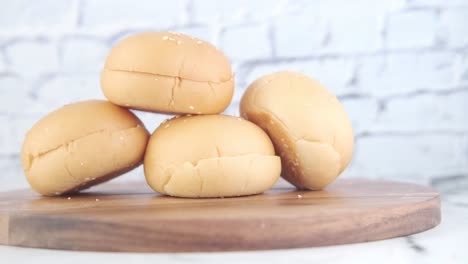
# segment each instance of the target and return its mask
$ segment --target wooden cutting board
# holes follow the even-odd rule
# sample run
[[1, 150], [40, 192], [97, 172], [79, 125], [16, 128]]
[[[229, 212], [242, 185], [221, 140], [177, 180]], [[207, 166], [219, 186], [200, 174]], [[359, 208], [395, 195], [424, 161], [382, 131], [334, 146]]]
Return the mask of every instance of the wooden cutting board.
[[246, 197], [215, 199], [185, 199], [157, 195], [143, 183], [137, 183], [120, 185], [104, 184], [79, 195], [69, 197], [42, 197], [28, 190], [0, 193], [0, 244], [29, 247], [75, 250], [104, 251], [159, 252], [225, 251], [294, 248], [343, 244], [378, 240], [408, 235], [432, 228], [440, 223], [440, 205], [439, 194], [433, 189], [412, 184], [357, 179], [337, 181], [324, 191], [298, 191], [286, 185], [278, 186], [264, 194]]

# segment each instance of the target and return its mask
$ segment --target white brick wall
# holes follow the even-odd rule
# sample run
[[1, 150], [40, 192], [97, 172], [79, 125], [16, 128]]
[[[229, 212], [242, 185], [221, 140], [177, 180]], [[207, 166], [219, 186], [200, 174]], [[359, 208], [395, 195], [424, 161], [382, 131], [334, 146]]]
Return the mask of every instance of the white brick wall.
[[380, 134], [370, 134], [359, 139], [356, 145], [356, 155], [354, 159], [349, 173], [353, 175], [380, 178], [385, 178], [416, 182], [429, 183], [432, 177], [460, 175], [466, 175], [467, 163], [466, 155], [468, 146], [467, 145], [466, 136], [461, 136], [457, 134], [426, 134], [422, 133], [414, 134], [401, 134], [384, 133]]
[[272, 55], [272, 48], [269, 41], [269, 34], [268, 29], [265, 25], [253, 26], [249, 25], [245, 26], [228, 27], [221, 33], [220, 40], [220, 44], [223, 48], [226, 54], [235, 62], [270, 58]]
[[21, 168], [21, 162], [19, 156], [15, 155], [6, 155], [0, 154], [0, 171], [2, 172], [0, 175], [0, 181], [2, 184], [1, 190], [5, 190], [23, 188], [28, 185], [25, 177], [22, 177], [23, 172]]
[[375, 129], [381, 131], [411, 131], [415, 132], [422, 131], [446, 131], [461, 132], [468, 131], [468, 90], [463, 90], [458, 92], [442, 93], [435, 93], [419, 94], [412, 96], [394, 98], [387, 101], [385, 105], [385, 110], [380, 113], [374, 124]]
[[25, 38], [25, 39], [14, 40], [10, 43], [7, 43], [5, 49], [5, 55], [8, 61], [8, 70], [29, 79], [35, 78], [45, 74], [57, 72], [59, 68], [58, 64], [58, 50], [56, 44], [53, 42], [44, 38], [34, 39]]
[[63, 31], [73, 27], [76, 22], [76, 18], [73, 14], [77, 12], [77, 1], [47, 0], [38, 1], [24, 0], [20, 0], [16, 1], [3, 1], [0, 19], [0, 28], [3, 33], [16, 34], [18, 33], [27, 35], [28, 31], [38, 31], [42, 32], [53, 31]]
[[273, 21], [274, 38], [273, 43], [277, 49], [276, 52], [277, 56], [282, 57], [297, 57], [306, 56], [314, 53], [321, 49], [328, 36], [328, 31], [327, 24], [317, 16], [315, 10], [309, 10], [314, 7], [312, 5], [302, 10], [288, 14], [282, 15]]
[[257, 0], [253, 1], [249, 0], [227, 1], [208, 0], [190, 1], [192, 5], [192, 12], [189, 16], [193, 18], [191, 22], [199, 24], [208, 24], [221, 23], [225, 25], [232, 25], [256, 22], [274, 17], [284, 12], [288, 12], [288, 10], [296, 8], [296, 4], [289, 1], [281, 0], [277, 1], [263, 0]]
[[92, 98], [101, 99], [105, 98], [102, 94], [99, 87], [100, 80], [99, 75], [94, 73], [92, 74], [75, 74], [71, 75], [67, 74], [63, 74], [59, 76], [55, 76], [46, 80], [39, 84], [34, 89], [36, 96], [41, 99], [38, 101], [43, 108], [52, 109], [58, 108], [64, 104], [67, 104], [76, 101]]
[[449, 47], [462, 47], [468, 45], [468, 28], [466, 25], [466, 20], [468, 16], [468, 10], [465, 8], [458, 9], [456, 8], [451, 9], [442, 11], [441, 20], [441, 25], [443, 32], [447, 37], [445, 41]]
[[455, 68], [457, 59], [457, 52], [451, 51], [417, 51], [413, 52], [407, 52], [385, 53], [381, 55], [366, 57], [358, 59], [358, 65], [356, 81], [361, 93], [371, 94], [377, 97], [384, 97], [394, 95], [402, 95], [418, 91], [431, 90], [449, 90], [460, 84], [456, 82], [457, 69]]
[[5, 72], [6, 70], [6, 62], [4, 57], [2, 53], [0, 56], [0, 72]]
[[386, 36], [387, 40], [387, 46], [389, 49], [416, 48], [430, 47], [435, 44], [437, 28], [437, 15], [436, 10], [407, 10], [407, 11], [391, 13], [388, 17], [387, 32]]
[[[19, 154], [24, 136], [28, 130], [41, 116], [40, 114], [33, 114], [29, 115], [0, 115], [0, 121], [3, 123], [2, 128], [0, 131], [0, 143], [2, 147], [0, 149], [0, 160], [5, 155], [14, 155], [19, 157]], [[17, 177], [22, 177], [22, 175], [10, 175], [11, 179], [13, 180]]]
[[79, 36], [75, 37], [66, 37], [61, 41], [61, 45], [59, 46], [59, 50], [61, 57], [61, 71], [69, 73], [97, 72], [101, 70], [103, 66], [109, 50], [107, 43], [103, 40], [98, 38], [83, 37]]
[[368, 97], [345, 97], [341, 99], [341, 101], [347, 111], [352, 122], [353, 127], [355, 134], [359, 134], [364, 133], [371, 130], [373, 125], [376, 121], [378, 115], [379, 109], [379, 105], [378, 101], [374, 98]]
[[284, 63], [271, 63], [260, 65], [254, 68], [248, 77], [247, 82], [251, 82], [260, 76], [269, 73], [282, 70], [286, 70], [299, 71], [311, 76], [320, 81], [324, 85], [330, 89], [334, 94], [338, 95], [350, 93], [353, 93], [352, 83], [353, 81], [355, 64], [353, 60], [346, 58], [324, 58], [326, 59], [288, 62]]
[[139, 0], [138, 2], [125, 0], [101, 0], [97, 1], [91, 0], [83, 0], [80, 6], [79, 26], [86, 30], [99, 32], [103, 31], [114, 30], [118, 31], [125, 30], [129, 28], [144, 27], [153, 27], [160, 28], [173, 26], [182, 24], [184, 18], [186, 17], [184, 5], [184, 1], [180, 0], [163, 1], [143, 0]]
[[[115, 0], [23, 0], [3, 2], [0, 12], [0, 121], [3, 125], [0, 129], [0, 190], [26, 186], [20, 167], [19, 153], [24, 133], [41, 115], [71, 101], [89, 98], [103, 98], [99, 85], [99, 72], [110, 47], [126, 35], [146, 30], [171, 30], [184, 32], [212, 42], [225, 51], [233, 63], [237, 85], [232, 105], [225, 113], [237, 115], [239, 102], [243, 92], [250, 82], [264, 74], [282, 70], [295, 70], [303, 72], [318, 79], [341, 99], [351, 118], [357, 135], [355, 157], [344, 177], [354, 176], [384, 178], [430, 183], [434, 180], [468, 177], [468, 0], [361, 0], [357, 1], [333, 0], [328, 1], [258, 0], [225, 1], [209, 0], [139, 1]], [[167, 116], [138, 112], [151, 131]], [[143, 179], [141, 168], [122, 179]]]

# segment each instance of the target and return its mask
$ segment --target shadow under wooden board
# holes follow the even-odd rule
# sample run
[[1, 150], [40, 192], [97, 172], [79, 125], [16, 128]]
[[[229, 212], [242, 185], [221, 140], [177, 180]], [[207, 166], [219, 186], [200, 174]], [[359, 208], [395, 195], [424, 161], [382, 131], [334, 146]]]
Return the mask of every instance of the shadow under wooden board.
[[299, 191], [287, 186], [278, 186], [264, 194], [237, 198], [199, 199], [176, 198], [157, 195], [144, 183], [120, 184], [104, 184], [78, 195], [67, 197], [42, 197], [29, 190], [16, 191], [0, 193], [0, 244], [29, 247], [74, 250], [144, 252], [178, 252], [256, 250], [311, 247], [344, 244], [378, 240], [414, 234], [434, 227], [440, 223], [440, 205], [439, 194], [433, 189], [413, 184], [359, 179], [340, 179], [323, 191]]

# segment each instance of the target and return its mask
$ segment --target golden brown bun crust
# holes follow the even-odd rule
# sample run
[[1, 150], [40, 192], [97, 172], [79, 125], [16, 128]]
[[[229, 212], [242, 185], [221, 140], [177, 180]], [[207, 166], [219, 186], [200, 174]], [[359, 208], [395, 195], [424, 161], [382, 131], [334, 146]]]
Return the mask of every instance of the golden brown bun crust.
[[102, 181], [107, 180], [136, 166], [141, 163], [149, 136], [147, 131], [139, 119], [128, 110], [105, 101], [91, 100], [67, 105], [50, 113], [36, 123], [28, 132], [23, 143], [21, 157], [23, 168], [27, 179], [33, 189], [44, 195], [57, 195], [74, 192]]
[[180, 33], [160, 32], [147, 32], [130, 36], [118, 43], [110, 52], [101, 75], [101, 85], [104, 95], [112, 102], [119, 105], [148, 111], [174, 113], [210, 114], [219, 113], [225, 110], [232, 98], [234, 87], [233, 73], [229, 62], [226, 56], [212, 45], [208, 43]]
[[146, 152], [144, 164], [145, 174], [148, 184], [155, 190], [161, 193], [174, 196], [189, 197], [221, 197], [246, 195], [260, 193], [272, 187], [277, 180], [281, 170], [281, 163], [279, 157], [274, 156], [274, 147], [265, 132], [252, 123], [240, 118], [221, 115], [207, 115], [203, 116], [183, 116], [162, 123], [151, 137]]
[[354, 140], [351, 123], [344, 109], [335, 96], [330, 93], [318, 82], [300, 73], [288, 72], [279, 72], [261, 77], [251, 84], [241, 100], [240, 111], [242, 116], [258, 125], [267, 132], [274, 144], [276, 151], [282, 159], [282, 176], [297, 187], [314, 190], [322, 189], [333, 181], [348, 165], [352, 156]]

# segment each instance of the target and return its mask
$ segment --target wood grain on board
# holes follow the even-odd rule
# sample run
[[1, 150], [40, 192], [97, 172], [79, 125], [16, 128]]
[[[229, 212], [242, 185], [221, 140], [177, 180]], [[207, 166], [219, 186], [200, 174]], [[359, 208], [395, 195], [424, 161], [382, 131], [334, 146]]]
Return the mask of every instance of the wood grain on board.
[[178, 252], [255, 250], [309, 247], [344, 244], [377, 240], [409, 235], [432, 228], [440, 222], [440, 205], [439, 194], [433, 189], [413, 184], [359, 179], [339, 179], [324, 191], [300, 191], [288, 186], [279, 186], [261, 195], [232, 198], [204, 199], [175, 198], [156, 194], [144, 183], [120, 184], [103, 184], [80, 194], [68, 197], [42, 197], [30, 190], [15, 191], [0, 193], [0, 244], [29, 247], [74, 250], [142, 252]]

